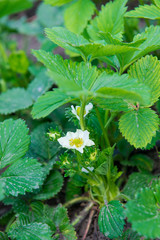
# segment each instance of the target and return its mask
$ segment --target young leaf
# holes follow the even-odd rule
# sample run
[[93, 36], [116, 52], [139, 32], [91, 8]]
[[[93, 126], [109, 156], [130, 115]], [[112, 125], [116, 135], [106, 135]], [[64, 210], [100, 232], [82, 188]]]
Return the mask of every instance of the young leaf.
[[126, 13], [125, 16], [126, 17], [144, 18], [153, 19], [151, 20], [160, 19], [160, 9], [154, 5], [140, 5], [140, 6], [131, 11]]
[[45, 92], [51, 88], [54, 82], [53, 81], [47, 74], [45, 70], [41, 70], [43, 71], [40, 71], [40, 73], [36, 75], [36, 76], [33, 80], [28, 86], [27, 91], [31, 96], [34, 101], [36, 101], [38, 97], [45, 93]]
[[105, 236], [105, 237], [109, 237], [111, 239], [121, 236], [122, 234], [125, 222], [124, 221], [125, 216], [124, 215], [124, 210], [121, 203], [119, 201], [115, 200], [112, 201], [103, 206], [100, 212], [98, 219], [98, 223], [100, 230]]
[[46, 224], [39, 223], [35, 222], [31, 223], [22, 225], [23, 224], [21, 224], [11, 227], [8, 234], [12, 239], [21, 240], [52, 240], [51, 233], [51, 231], [48, 225]]
[[59, 87], [65, 91], [78, 91], [83, 89], [87, 89], [91, 88], [92, 85], [96, 78], [98, 74], [97, 69], [96, 67], [92, 67], [91, 64], [87, 64], [83, 62], [79, 63], [74, 62], [67, 60], [63, 60], [63, 58], [59, 55], [54, 55], [41, 50], [37, 50], [39, 51], [33, 51], [33, 53], [38, 59], [40, 61], [50, 70], [50, 74], [51, 76]]
[[56, 89], [54, 91], [50, 92], [48, 92], [44, 95], [38, 98], [37, 102], [34, 105], [32, 111], [32, 115], [34, 119], [37, 118], [37, 119], [43, 117], [47, 116], [48, 115], [53, 111], [59, 107], [71, 101], [72, 99], [67, 95], [61, 91]]
[[51, 4], [53, 6], [61, 6], [72, 1], [73, 0], [45, 0], [43, 1], [47, 4]]
[[1, 174], [0, 180], [3, 182], [3, 189], [5, 193], [5, 195], [9, 195], [16, 196], [19, 194], [25, 194], [25, 192], [30, 192], [34, 189], [38, 189], [40, 184], [41, 186], [43, 179], [43, 170], [40, 163], [38, 163], [36, 159], [30, 159], [26, 158], [24, 159], [20, 159], [18, 160], [5, 170], [5, 172]]
[[[60, 235], [64, 237], [64, 239], [69, 240], [75, 240], [77, 239], [76, 234], [73, 227], [69, 222], [69, 220], [67, 214], [67, 210], [63, 207], [61, 207], [60, 205], [55, 209], [53, 217], [53, 221], [55, 225], [55, 226], [60, 233], [59, 235], [60, 237]], [[54, 237], [53, 238], [54, 240]]]
[[148, 86], [151, 90], [151, 97], [152, 105], [157, 101], [160, 96], [160, 63], [157, 58], [150, 55], [147, 56], [142, 58], [135, 63], [131, 66], [129, 72], [128, 71], [130, 77], [138, 79], [138, 82], [143, 83]]
[[160, 197], [159, 184], [157, 184], [153, 189], [147, 188], [141, 189], [141, 191], [137, 194], [135, 199], [134, 200], [130, 200], [126, 205], [126, 214], [128, 218], [128, 221], [132, 223], [132, 228], [142, 235], [153, 239], [158, 238], [160, 237], [160, 230], [159, 226], [160, 220], [160, 210], [159, 212]]
[[132, 199], [134, 199], [136, 195], [137, 192], [142, 188], [148, 187], [151, 182], [153, 178], [154, 177], [150, 174], [142, 173], [135, 173], [137, 172], [133, 173], [129, 176], [129, 179], [123, 190], [123, 193]]
[[92, 60], [96, 58], [104, 56], [108, 56], [120, 53], [131, 51], [135, 51], [135, 48], [130, 46], [124, 46], [118, 45], [118, 46], [110, 44], [105, 44], [105, 42], [103, 41], [94, 42], [90, 42], [81, 36], [73, 33], [64, 28], [60, 27], [55, 27], [51, 29], [47, 28], [46, 31], [47, 37], [52, 41], [58, 45], [70, 51], [80, 54], [84, 59], [88, 59], [89, 58]]
[[142, 148], [147, 146], [147, 144], [151, 142], [153, 135], [154, 137], [158, 128], [159, 122], [158, 116], [153, 110], [145, 108], [145, 109], [134, 110], [124, 114], [120, 119], [119, 122], [119, 127], [122, 134], [129, 142], [130, 144], [134, 145], [135, 148]]
[[56, 171], [52, 171], [45, 181], [40, 192], [36, 195], [35, 195], [34, 199], [41, 200], [46, 200], [52, 198], [61, 190], [63, 183], [63, 178], [61, 174], [59, 173], [61, 172]]
[[22, 11], [31, 7], [32, 7], [32, 4], [30, 0], [23, 0], [25, 1], [17, 0], [1, 0], [0, 3], [0, 17], [2, 17], [6, 15], [12, 14]]
[[87, 23], [91, 18], [92, 14], [93, 15], [95, 8], [95, 7], [94, 3], [90, 0], [78, 0], [78, 1], [74, 3], [67, 8], [66, 8], [64, 16], [65, 22], [66, 27], [71, 31], [78, 34], [82, 33], [87, 24]]
[[23, 120], [19, 119], [17, 120], [9, 119], [7, 120], [6, 120], [2, 123], [0, 123], [0, 168], [3, 168], [8, 165], [14, 162], [24, 156], [27, 150], [28, 150], [28, 146], [30, 142], [30, 138], [28, 134], [27, 136], [29, 130], [26, 126]]
[[0, 113], [3, 114], [8, 114], [13, 113], [19, 110], [21, 110], [27, 108], [32, 105], [32, 100], [31, 96], [25, 89], [21, 88], [13, 88], [5, 92], [0, 95]]
[[145, 31], [140, 34], [136, 35], [133, 40], [135, 42], [139, 40], [146, 39], [139, 47], [140, 50], [138, 50], [134, 52], [129, 54], [125, 53], [122, 55], [123, 54], [118, 54], [118, 58], [122, 69], [122, 72], [129, 66], [139, 58], [145, 55], [150, 52], [160, 49], [160, 44], [158, 40], [160, 36], [160, 26], [151, 26], [147, 28], [146, 27]]
[[87, 30], [90, 36], [93, 40], [97, 40], [99, 39], [98, 34], [100, 32], [109, 33], [116, 38], [121, 40], [122, 38], [122, 34], [124, 30], [124, 18], [123, 18], [127, 8], [125, 6], [127, 0], [116, 0], [113, 2], [111, 1], [104, 6], [102, 4], [101, 12], [100, 10], [99, 15], [92, 20], [91, 25], [89, 25]]

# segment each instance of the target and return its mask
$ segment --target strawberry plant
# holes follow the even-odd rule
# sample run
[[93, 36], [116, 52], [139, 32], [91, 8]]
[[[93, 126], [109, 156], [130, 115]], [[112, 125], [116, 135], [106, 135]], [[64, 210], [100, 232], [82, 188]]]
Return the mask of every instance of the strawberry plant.
[[[0, 113], [5, 115], [15, 113], [14, 117], [9, 115], [0, 124], [0, 200], [7, 209], [1, 217], [0, 222], [4, 226], [0, 234], [1, 239], [36, 240], [67, 239], [65, 240], [86, 239], [94, 217], [94, 228], [96, 232], [96, 240], [101, 238], [118, 240], [131, 239], [160, 239], [160, 192], [159, 169], [156, 165], [156, 159], [159, 165], [158, 145], [159, 135], [160, 63], [158, 59], [160, 28], [158, 24], [160, 1], [155, 0], [150, 4], [146, 1], [140, 1], [139, 7], [127, 12], [128, 0], [119, 0], [109, 1], [98, 10], [96, 1], [86, 0], [44, 0], [45, 6], [60, 8], [64, 13], [64, 26], [58, 26], [48, 27], [44, 29], [47, 40], [52, 42], [52, 47], [31, 51], [41, 65], [38, 75], [23, 88], [18, 87], [7, 90], [0, 95]], [[13, 72], [18, 66], [17, 53], [9, 56]], [[28, 108], [26, 115], [26, 122], [18, 117], [15, 112]], [[86, 217], [88, 220], [81, 239], [78, 229]], [[64, 51], [63, 56], [52, 51], [56, 46]], [[145, 20], [145, 28], [139, 28], [140, 18]], [[27, 128], [27, 123], [30, 127], [30, 134]], [[156, 148], [156, 157], [153, 152]], [[80, 207], [78, 212], [76, 206]]]

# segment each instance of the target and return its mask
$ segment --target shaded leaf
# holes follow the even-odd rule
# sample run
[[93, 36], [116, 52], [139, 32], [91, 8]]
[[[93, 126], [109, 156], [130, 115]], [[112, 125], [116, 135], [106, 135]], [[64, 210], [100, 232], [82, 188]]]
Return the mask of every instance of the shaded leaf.
[[32, 105], [32, 99], [30, 95], [25, 89], [21, 88], [13, 88], [5, 92], [0, 95], [0, 113], [3, 114], [8, 114], [13, 113], [19, 110], [21, 110], [27, 108]]
[[63, 183], [63, 178], [61, 174], [59, 173], [61, 172], [56, 171], [52, 171], [45, 181], [40, 192], [34, 197], [34, 199], [41, 200], [46, 200], [52, 198], [61, 190]]

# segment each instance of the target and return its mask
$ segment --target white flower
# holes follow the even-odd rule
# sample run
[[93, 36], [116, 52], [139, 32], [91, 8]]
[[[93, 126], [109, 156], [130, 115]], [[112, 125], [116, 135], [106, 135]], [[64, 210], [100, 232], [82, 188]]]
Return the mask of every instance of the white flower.
[[[77, 119], [81, 120], [80, 119], [80, 113], [81, 107], [79, 106], [74, 107], [72, 104], [71, 109], [72, 107], [72, 112], [75, 116], [76, 114]], [[93, 107], [93, 105], [94, 104], [90, 103], [89, 104], [85, 106], [84, 117], [86, 116]]]
[[81, 153], [83, 153], [83, 148], [84, 150], [85, 146], [90, 146], [94, 145], [94, 143], [93, 141], [89, 139], [89, 132], [87, 130], [83, 131], [78, 129], [77, 130], [76, 132], [68, 132], [65, 137], [62, 137], [58, 139], [58, 142], [64, 147], [70, 149], [75, 149]]

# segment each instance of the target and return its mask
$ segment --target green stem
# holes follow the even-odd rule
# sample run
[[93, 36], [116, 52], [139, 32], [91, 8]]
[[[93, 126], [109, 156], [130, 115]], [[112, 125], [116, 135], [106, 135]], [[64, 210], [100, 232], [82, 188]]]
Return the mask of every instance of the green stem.
[[85, 128], [84, 115], [86, 102], [85, 101], [85, 97], [82, 101], [82, 103], [80, 113], [80, 125], [82, 130], [83, 130], [84, 132]]
[[97, 117], [101, 127], [104, 137], [107, 147], [110, 147], [110, 143], [105, 129], [102, 121], [101, 118], [98, 108], [95, 109]]
[[63, 206], [67, 208], [70, 207], [70, 206], [80, 202], [87, 201], [87, 202], [91, 202], [91, 199], [89, 197], [85, 197], [81, 196], [83, 197], [79, 197], [71, 200], [65, 203]]
[[116, 115], [117, 114], [113, 112], [112, 114], [111, 112], [111, 115], [104, 127], [104, 128], [108, 128], [109, 125], [112, 121]]

